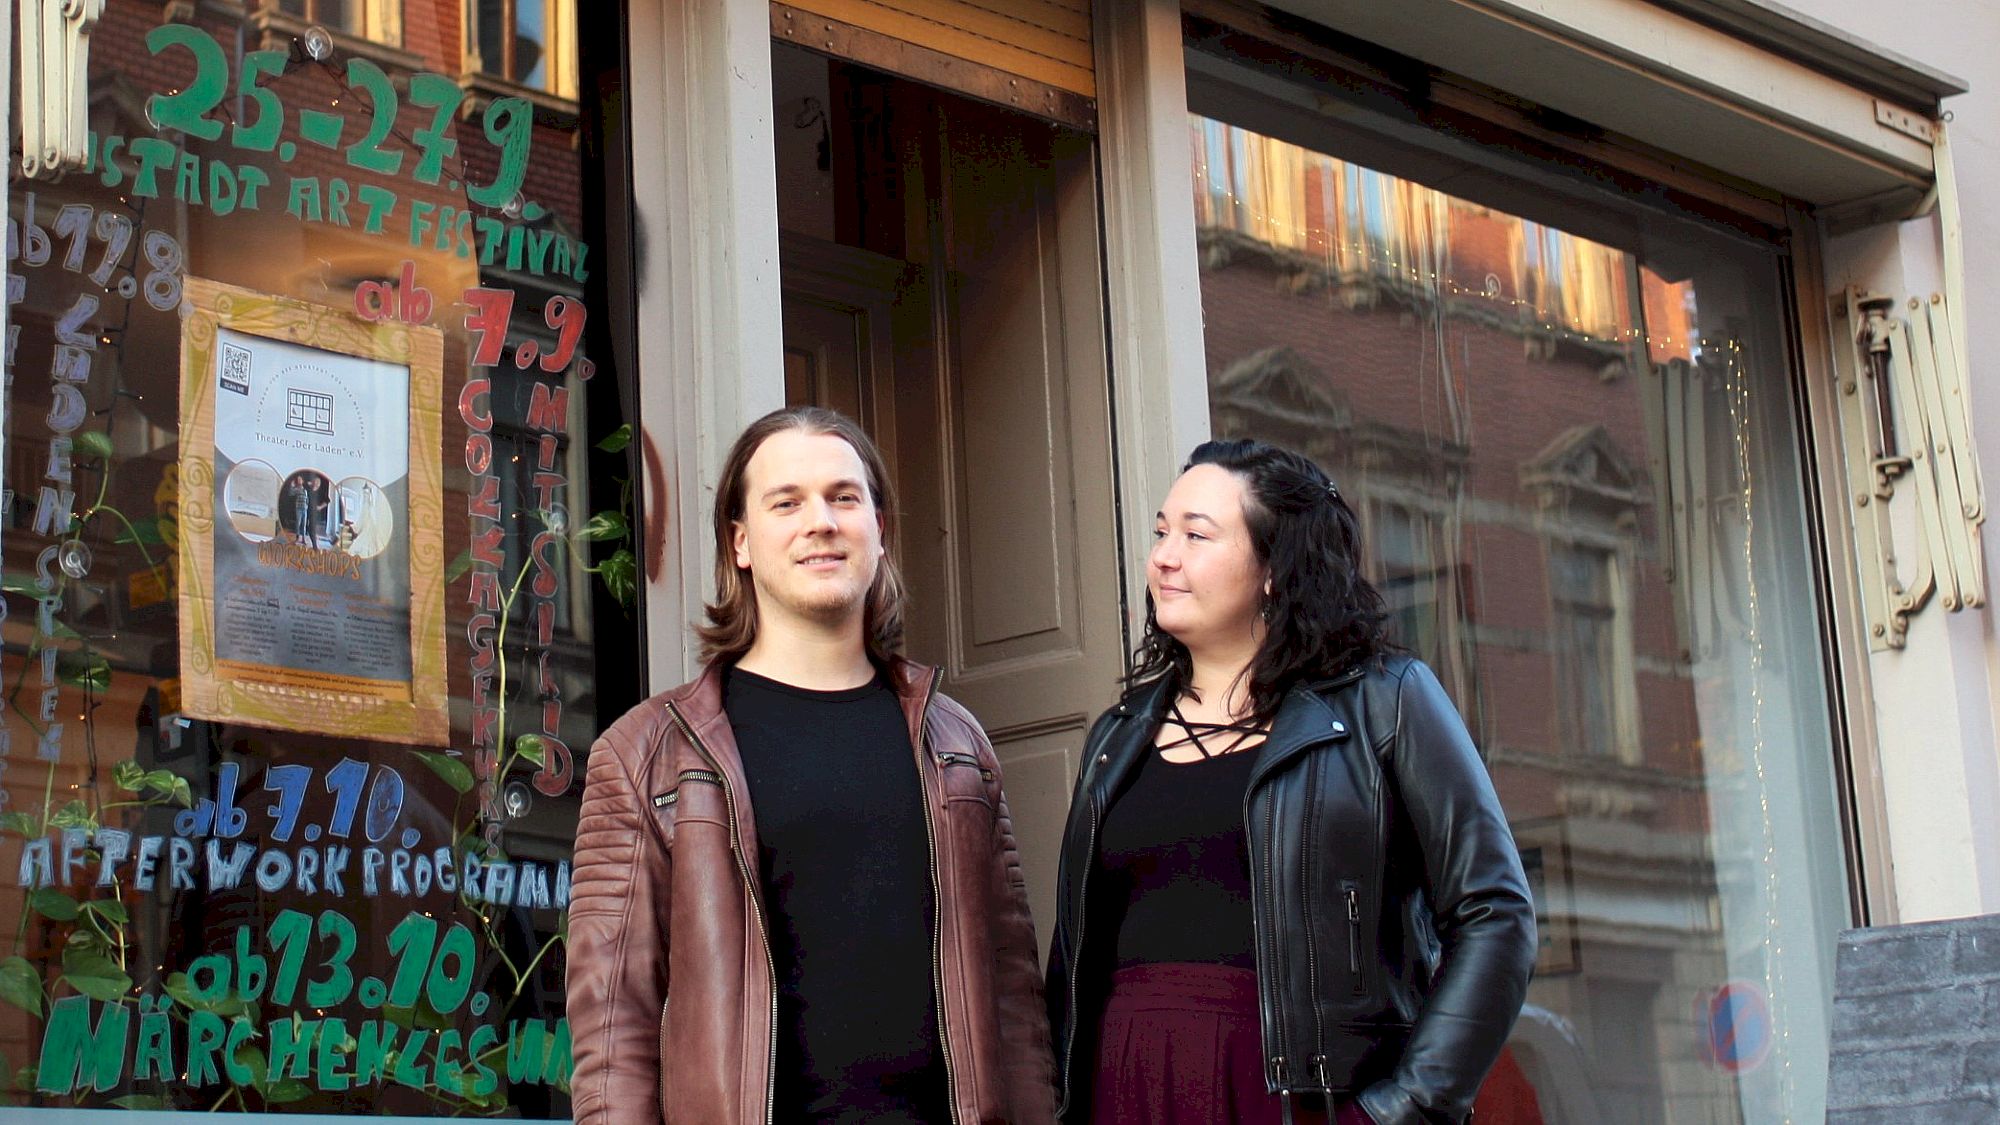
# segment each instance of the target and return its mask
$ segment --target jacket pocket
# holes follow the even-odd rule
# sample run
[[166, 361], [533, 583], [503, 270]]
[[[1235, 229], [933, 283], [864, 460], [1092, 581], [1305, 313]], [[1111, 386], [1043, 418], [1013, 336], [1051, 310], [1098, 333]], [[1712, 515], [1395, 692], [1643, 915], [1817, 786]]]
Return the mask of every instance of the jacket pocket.
[[1412, 1032], [1411, 1025], [1396, 1022], [1343, 1021], [1330, 1028], [1323, 1058], [1325, 1082], [1330, 1090], [1356, 1092], [1392, 1074], [1403, 1055]]
[[1364, 963], [1359, 882], [1344, 879], [1339, 885], [1341, 892], [1345, 923], [1348, 968], [1352, 994], [1359, 996], [1366, 992], [1366, 984], [1363, 971]]
[[992, 803], [988, 788], [997, 774], [974, 755], [956, 752], [946, 752], [935, 755], [935, 759], [939, 766], [940, 790], [946, 802], [972, 801], [991, 807]]
[[727, 804], [721, 775], [713, 770], [693, 768], [680, 771], [673, 788], [653, 796], [652, 801], [656, 814], [667, 818], [663, 826], [671, 837], [675, 822], [727, 823]]

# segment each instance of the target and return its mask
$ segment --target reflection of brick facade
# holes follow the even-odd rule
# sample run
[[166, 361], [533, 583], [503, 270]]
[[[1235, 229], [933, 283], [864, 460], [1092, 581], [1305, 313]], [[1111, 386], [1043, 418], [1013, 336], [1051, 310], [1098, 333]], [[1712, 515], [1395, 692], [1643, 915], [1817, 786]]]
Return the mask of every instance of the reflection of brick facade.
[[[1695, 1002], [1724, 973], [1712, 905], [1717, 894], [1695, 680], [1683, 658], [1674, 600], [1682, 591], [1664, 579], [1645, 394], [1649, 363], [1601, 340], [1578, 340], [1512, 314], [1494, 316], [1485, 291], [1448, 297], [1440, 319], [1434, 291], [1368, 273], [1334, 277], [1302, 265], [1298, 255], [1227, 230], [1202, 229], [1204, 325], [1215, 432], [1259, 437], [1304, 448], [1328, 467], [1367, 524], [1384, 503], [1427, 513], [1432, 564], [1457, 587], [1433, 608], [1446, 621], [1412, 641], [1447, 680], [1492, 762], [1502, 798], [1516, 824], [1559, 824], [1568, 848], [1566, 878], [1634, 897], [1630, 907], [1606, 898], [1581, 906], [1561, 934], [1580, 940], [1580, 975], [1545, 965], [1533, 1001], [1564, 1017], [1582, 1036], [1597, 1069], [1590, 1085], [1611, 1121], [1651, 1121], [1669, 1103], [1672, 1119], [1736, 1121], [1730, 1079], [1696, 1059]], [[1598, 545], [1618, 564], [1622, 646], [1612, 666], [1592, 669], [1612, 690], [1616, 676], [1628, 677], [1630, 747], [1565, 745], [1561, 664], [1567, 657], [1551, 575], [1552, 552], [1575, 540]], [[1447, 257], [1466, 290], [1517, 262], [1519, 220], [1479, 210], [1454, 217]], [[1573, 496], [1531, 483], [1549, 459], [1580, 451], [1605, 479]], [[1690, 313], [1679, 289], [1648, 281], [1646, 303], [1685, 337]], [[1655, 358], [1683, 354], [1681, 346], [1659, 346]]]
[[[1519, 482], [1520, 467], [1534, 460], [1553, 438], [1575, 427], [1602, 425], [1629, 462], [1644, 467], [1649, 449], [1634, 376], [1600, 379], [1601, 356], [1569, 348], [1542, 359], [1521, 334], [1452, 317], [1441, 329], [1398, 301], [1351, 309], [1334, 288], [1294, 295], [1283, 291], [1283, 273], [1247, 253], [1202, 277], [1209, 370], [1224, 371], [1238, 358], [1276, 345], [1295, 349], [1348, 404], [1354, 417], [1396, 428], [1433, 443], [1451, 440], [1447, 376], [1463, 399], [1462, 415], [1471, 451], [1462, 499], [1471, 511], [1458, 552], [1473, 586], [1466, 594], [1478, 638], [1472, 647], [1484, 747], [1558, 756], [1582, 751], [1557, 745], [1546, 535], [1533, 527], [1539, 513]], [[1669, 777], [1698, 779], [1701, 774], [1691, 687], [1680, 665], [1670, 586], [1663, 581], [1655, 547], [1654, 514], [1649, 503], [1604, 531], [1631, 539], [1637, 565], [1631, 602], [1641, 730], [1639, 768]], [[1521, 783], [1527, 792], [1508, 794], [1511, 811], [1522, 817], [1557, 813], [1547, 779], [1503, 776], [1503, 784]], [[1366, 504], [1371, 473], [1336, 446], [1319, 451], [1358, 503]], [[1661, 818], [1691, 829], [1703, 828], [1705, 812], [1698, 794], [1669, 798]], [[1449, 363], [1437, 363], [1441, 345]]]

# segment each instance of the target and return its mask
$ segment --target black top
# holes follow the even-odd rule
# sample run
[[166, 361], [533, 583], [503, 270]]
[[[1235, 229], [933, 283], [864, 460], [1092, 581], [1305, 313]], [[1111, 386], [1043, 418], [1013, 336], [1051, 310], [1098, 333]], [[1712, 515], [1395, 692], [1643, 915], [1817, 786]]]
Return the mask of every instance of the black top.
[[1116, 933], [1115, 966], [1185, 961], [1255, 969], [1250, 865], [1243, 816], [1244, 799], [1258, 751], [1250, 748], [1188, 763], [1168, 762], [1155, 751], [1145, 753], [1127, 787], [1108, 807], [1101, 826], [1100, 872], [1108, 918]]
[[759, 869], [775, 967], [778, 1003], [775, 1117], [779, 1121], [916, 1123], [948, 1120], [948, 1098], [932, 973], [934, 921], [929, 848], [922, 793], [906, 721], [898, 699], [880, 677], [862, 688], [835, 692], [809, 691], [731, 668], [725, 675], [722, 698], [741, 755], [760, 844]]

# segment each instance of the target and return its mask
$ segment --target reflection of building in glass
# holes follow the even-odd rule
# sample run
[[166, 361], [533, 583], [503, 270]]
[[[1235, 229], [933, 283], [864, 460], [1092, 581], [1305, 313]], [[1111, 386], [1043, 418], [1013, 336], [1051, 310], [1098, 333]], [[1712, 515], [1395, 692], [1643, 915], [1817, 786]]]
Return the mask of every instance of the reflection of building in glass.
[[284, 14], [298, 17], [306, 22], [389, 46], [400, 46], [402, 39], [402, 3], [398, 0], [278, 0], [275, 6]]
[[[1788, 600], [1770, 594], [1782, 547], [1751, 534], [1752, 474], [1764, 468], [1767, 398], [1749, 383], [1742, 341], [1702, 341], [1699, 319], [1725, 299], [1696, 302], [1699, 269], [1670, 282], [1634, 254], [1212, 120], [1195, 117], [1191, 131], [1213, 425], [1218, 434], [1262, 437], [1306, 450], [1332, 472], [1364, 523], [1367, 552], [1402, 641], [1437, 668], [1479, 737], [1536, 878], [1545, 948], [1530, 1006], [1512, 1048], [1551, 1122], [1762, 1121], [1758, 1107], [1780, 1104], [1771, 1071], [1736, 1077], [1703, 1057], [1699, 1009], [1729, 979], [1749, 977], [1785, 1006], [1795, 1035], [1823, 1044], [1821, 954], [1775, 954], [1787, 933], [1824, 906], [1812, 881], [1775, 887], [1764, 859], [1774, 801], [1806, 817], [1831, 790], [1756, 787], [1744, 764], [1756, 755], [1784, 759], [1786, 775], [1826, 773], [1822, 744], [1803, 730], [1765, 725], [1789, 692], [1818, 690], [1815, 675], [1784, 688], [1748, 667], [1760, 638], [1745, 622], [1757, 612], [1768, 640]], [[1838, 880], [1835, 838], [1816, 861], [1794, 860], [1786, 878]], [[1811, 644], [1812, 614], [1796, 604], [1787, 634]], [[1810, 1052], [1788, 1062], [1809, 1086], [1824, 1064]], [[1763, 537], [1799, 514], [1760, 511]], [[1770, 582], [1754, 611], [1745, 591]]]

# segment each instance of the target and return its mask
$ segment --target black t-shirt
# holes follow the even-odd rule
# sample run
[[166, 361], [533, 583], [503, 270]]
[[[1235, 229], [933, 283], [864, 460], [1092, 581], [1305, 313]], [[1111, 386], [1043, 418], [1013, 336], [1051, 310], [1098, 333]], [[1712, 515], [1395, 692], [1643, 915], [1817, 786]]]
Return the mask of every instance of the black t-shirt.
[[1106, 812], [1101, 826], [1100, 871], [1115, 933], [1115, 966], [1188, 961], [1255, 969], [1250, 860], [1242, 808], [1258, 750], [1248, 749], [1183, 764], [1165, 761], [1157, 752], [1147, 752], [1132, 778]]
[[759, 869], [775, 967], [778, 1004], [775, 1117], [779, 1121], [916, 1123], [948, 1120], [948, 1098], [932, 973], [934, 921], [929, 848], [922, 794], [906, 720], [898, 699], [880, 677], [862, 688], [835, 692], [809, 691], [731, 668], [724, 679], [724, 705], [741, 755], [760, 846]]

